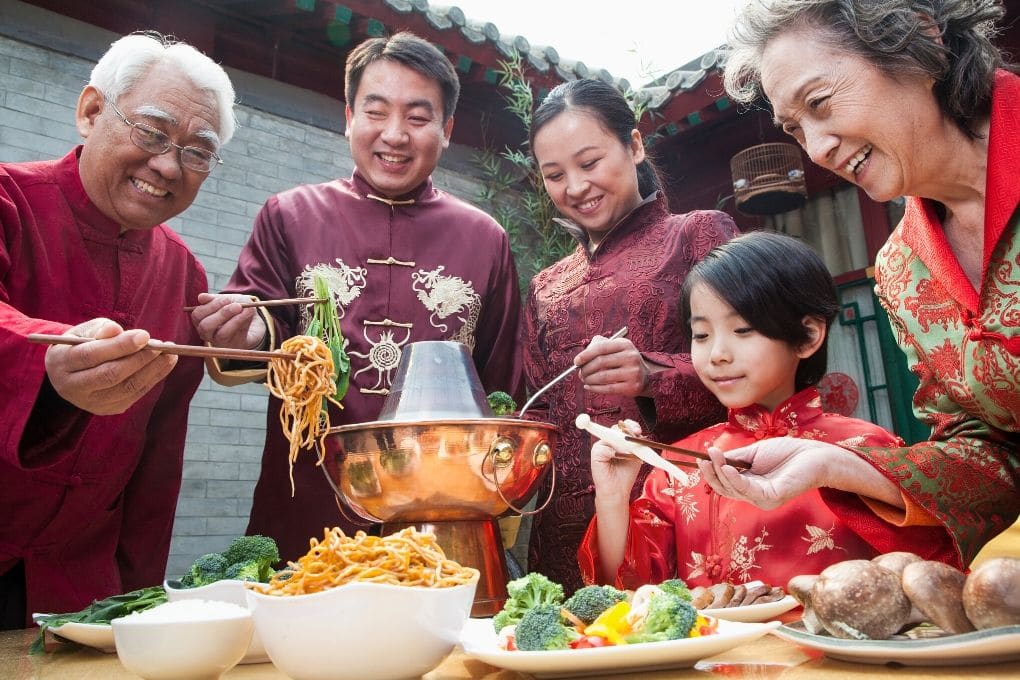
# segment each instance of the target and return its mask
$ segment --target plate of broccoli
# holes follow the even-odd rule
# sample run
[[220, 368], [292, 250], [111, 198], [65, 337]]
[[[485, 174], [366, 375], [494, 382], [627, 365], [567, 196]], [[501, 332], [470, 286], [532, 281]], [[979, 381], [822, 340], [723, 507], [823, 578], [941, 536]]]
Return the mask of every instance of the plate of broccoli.
[[607, 586], [586, 586], [565, 599], [562, 587], [539, 574], [532, 573], [508, 583], [508, 599], [503, 609], [493, 619], [470, 619], [462, 632], [461, 644], [466, 654], [495, 666], [540, 677], [588, 676], [625, 671], [643, 671], [693, 666], [698, 660], [718, 654], [765, 635], [781, 623], [746, 623], [720, 620], [702, 615], [690, 605], [690, 593], [683, 582], [676, 579], [626, 592]]
[[177, 589], [184, 589], [206, 586], [221, 580], [236, 580], [258, 582], [267, 582], [275, 572], [274, 565], [280, 561], [278, 547], [272, 538], [258, 535], [236, 537], [224, 552], [202, 555], [194, 561], [188, 571], [178, 581], [168, 581], [169, 587]]

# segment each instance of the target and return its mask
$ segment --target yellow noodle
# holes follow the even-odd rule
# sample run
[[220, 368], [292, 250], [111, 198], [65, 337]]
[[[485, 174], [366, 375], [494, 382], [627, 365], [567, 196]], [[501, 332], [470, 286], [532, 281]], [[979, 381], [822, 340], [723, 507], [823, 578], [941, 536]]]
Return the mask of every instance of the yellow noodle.
[[320, 338], [300, 335], [285, 340], [281, 346], [281, 351], [297, 355], [294, 360], [273, 359], [268, 366], [266, 385], [270, 392], [281, 400], [280, 420], [282, 429], [289, 442], [289, 459], [291, 488], [294, 495], [293, 466], [301, 448], [310, 449], [318, 442], [319, 446], [319, 457], [318, 464], [322, 464], [325, 448], [325, 438], [330, 426], [328, 410], [324, 406], [324, 398], [340, 406], [333, 398], [336, 388], [334, 377], [334, 363], [330, 350]]
[[387, 537], [370, 536], [360, 531], [350, 538], [339, 528], [325, 530], [323, 540], [311, 539], [309, 552], [272, 577], [268, 584], [251, 584], [253, 588], [270, 595], [295, 595], [312, 593], [356, 581], [427, 587], [451, 587], [471, 581], [477, 572], [448, 559], [432, 533], [418, 533], [412, 526]]

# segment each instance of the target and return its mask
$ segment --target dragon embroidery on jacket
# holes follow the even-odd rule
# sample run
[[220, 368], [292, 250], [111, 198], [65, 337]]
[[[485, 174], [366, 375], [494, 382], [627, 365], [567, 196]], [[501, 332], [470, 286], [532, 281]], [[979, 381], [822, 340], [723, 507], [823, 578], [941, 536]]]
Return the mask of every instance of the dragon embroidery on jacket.
[[475, 341], [475, 330], [479, 317], [481, 301], [472, 284], [457, 276], [445, 276], [440, 273], [446, 268], [441, 265], [431, 271], [420, 270], [412, 275], [412, 288], [416, 293], [419, 300], [431, 313], [430, 322], [434, 327], [444, 332], [448, 332], [448, 325], [442, 322], [455, 314], [462, 323], [461, 328], [447, 339], [463, 343], [473, 352]]
[[[313, 282], [315, 276], [319, 276], [326, 282], [340, 318], [344, 317], [347, 307], [357, 298], [365, 288], [367, 270], [363, 267], [351, 267], [345, 264], [341, 258], [335, 258], [336, 266], [325, 263], [313, 265], [307, 265], [298, 277], [295, 283], [296, 291], [303, 297], [315, 297]], [[302, 306], [301, 317], [302, 326], [306, 326], [310, 320], [310, 306]]]

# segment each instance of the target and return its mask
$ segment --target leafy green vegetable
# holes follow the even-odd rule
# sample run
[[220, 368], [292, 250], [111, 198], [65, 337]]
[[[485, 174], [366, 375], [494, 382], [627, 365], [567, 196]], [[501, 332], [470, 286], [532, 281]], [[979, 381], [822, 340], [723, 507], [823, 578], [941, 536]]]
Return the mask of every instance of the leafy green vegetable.
[[515, 634], [515, 643], [518, 649], [525, 651], [539, 651], [567, 649], [573, 641], [579, 637], [579, 633], [573, 628], [565, 625], [559, 606], [554, 604], [540, 604], [527, 610], [521, 619], [516, 625]]
[[487, 395], [487, 402], [492, 411], [495, 416], [504, 416], [513, 414], [517, 410], [517, 406], [514, 400], [508, 393], [501, 391], [495, 391]]
[[[340, 325], [340, 320], [328, 285], [324, 278], [319, 275], [313, 275], [313, 287], [315, 297], [328, 300], [326, 302], [313, 304], [312, 317], [305, 334], [321, 338], [330, 350], [334, 364], [334, 379], [336, 383], [336, 392], [332, 398], [338, 403], [343, 399], [349, 387], [350, 373], [350, 360], [344, 349], [344, 340]], [[322, 409], [327, 409], [327, 403], [324, 398]]]
[[550, 580], [539, 572], [531, 572], [524, 576], [509, 582], [507, 586], [508, 597], [503, 609], [493, 617], [493, 626], [497, 633], [505, 626], [518, 623], [528, 610], [540, 604], [552, 604], [559, 608], [563, 601], [564, 593], [562, 586]]
[[635, 626], [635, 631], [624, 639], [629, 643], [653, 642], [686, 638], [697, 619], [697, 612], [690, 603], [675, 594], [663, 590], [650, 596], [648, 611], [641, 623]]
[[46, 615], [37, 619], [40, 626], [39, 633], [29, 650], [29, 654], [41, 654], [45, 652], [45, 630], [59, 627], [67, 623], [100, 624], [108, 624], [114, 619], [154, 607], [167, 601], [166, 593], [162, 585], [137, 590], [96, 601], [79, 612]]
[[590, 624], [601, 614], [615, 604], [627, 599], [626, 593], [609, 585], [590, 585], [578, 589], [562, 606], [568, 611], [586, 624]]
[[206, 585], [224, 578], [224, 572], [230, 563], [219, 553], [210, 553], [201, 556], [194, 561], [189, 570], [187, 576], [190, 587], [198, 587]]

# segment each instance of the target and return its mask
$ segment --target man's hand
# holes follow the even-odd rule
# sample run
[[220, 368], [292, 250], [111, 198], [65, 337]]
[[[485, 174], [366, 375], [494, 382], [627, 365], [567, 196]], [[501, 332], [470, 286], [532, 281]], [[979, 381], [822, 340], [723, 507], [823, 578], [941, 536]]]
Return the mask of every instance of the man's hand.
[[124, 330], [116, 323], [106, 318], [96, 318], [73, 327], [64, 334], [95, 338], [97, 341], [74, 346], [55, 345], [46, 350], [45, 367], [51, 385], [63, 399], [79, 408], [97, 415], [121, 414], [167, 376], [176, 365], [177, 356], [143, 349], [150, 338], [145, 330]]
[[192, 311], [192, 321], [202, 340], [214, 346], [241, 349], [255, 349], [261, 346], [267, 334], [266, 324], [253, 307], [243, 308], [239, 303], [251, 301], [251, 297], [238, 294], [219, 294], [203, 293], [198, 296], [199, 306]]

